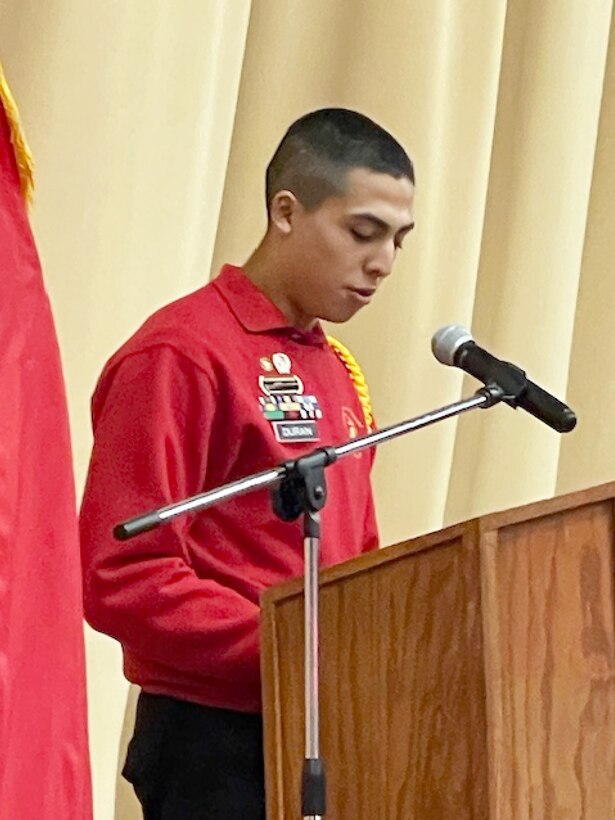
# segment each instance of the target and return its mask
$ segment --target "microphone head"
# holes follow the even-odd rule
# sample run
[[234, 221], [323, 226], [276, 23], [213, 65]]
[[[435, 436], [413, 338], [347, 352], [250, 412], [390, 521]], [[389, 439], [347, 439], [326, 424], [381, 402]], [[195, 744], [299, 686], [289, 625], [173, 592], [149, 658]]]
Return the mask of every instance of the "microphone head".
[[461, 326], [457, 325], [449, 325], [439, 329], [432, 337], [431, 345], [433, 354], [438, 361], [446, 365], [455, 366], [455, 356], [460, 347], [466, 343], [474, 341], [472, 336], [468, 330]]

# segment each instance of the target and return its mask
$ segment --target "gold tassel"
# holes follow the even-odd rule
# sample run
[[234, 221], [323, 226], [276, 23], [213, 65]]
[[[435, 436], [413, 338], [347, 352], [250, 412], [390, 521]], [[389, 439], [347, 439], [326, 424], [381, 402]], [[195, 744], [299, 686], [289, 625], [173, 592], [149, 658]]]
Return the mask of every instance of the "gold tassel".
[[334, 351], [345, 366], [349, 374], [358, 395], [359, 400], [362, 406], [365, 422], [367, 432], [372, 432], [374, 421], [369, 391], [364, 375], [358, 363], [350, 351], [340, 342], [332, 336], [327, 336], [327, 342]]
[[0, 62], [0, 99], [6, 113], [10, 129], [11, 139], [15, 154], [19, 174], [21, 189], [26, 201], [30, 203], [33, 197], [34, 187], [34, 163], [32, 155], [27, 143], [25, 137], [16, 103], [8, 85]]

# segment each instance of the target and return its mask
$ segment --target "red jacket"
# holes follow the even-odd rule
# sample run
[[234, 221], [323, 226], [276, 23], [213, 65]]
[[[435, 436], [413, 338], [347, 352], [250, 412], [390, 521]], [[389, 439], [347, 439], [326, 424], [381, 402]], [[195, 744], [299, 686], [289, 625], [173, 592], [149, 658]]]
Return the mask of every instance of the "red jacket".
[[[320, 327], [305, 332], [289, 326], [284, 316], [238, 269], [227, 265], [213, 283], [155, 313], [106, 365], [93, 398], [94, 445], [81, 515], [86, 617], [93, 627], [118, 639], [123, 646], [125, 675], [145, 690], [214, 706], [246, 711], [260, 710], [259, 642], [259, 594], [267, 587], [304, 574], [301, 522], [285, 523], [274, 517], [266, 490], [236, 498], [198, 515], [184, 517], [126, 542], [115, 542], [111, 528], [122, 520], [261, 470], [325, 444], [337, 444], [366, 431], [361, 405], [346, 369], [329, 346]], [[329, 496], [323, 515], [322, 566], [337, 563], [378, 545], [369, 476], [373, 452], [362, 451], [327, 468]]]

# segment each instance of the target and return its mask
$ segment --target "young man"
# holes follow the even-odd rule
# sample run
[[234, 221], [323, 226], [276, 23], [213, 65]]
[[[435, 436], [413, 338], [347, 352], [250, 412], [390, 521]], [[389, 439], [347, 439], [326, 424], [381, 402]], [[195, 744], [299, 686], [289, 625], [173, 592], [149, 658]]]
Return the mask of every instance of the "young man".
[[[414, 169], [406, 153], [390, 135], [363, 115], [341, 109], [326, 109], [303, 116], [286, 133], [267, 170], [268, 227], [264, 239], [242, 269], [227, 265], [211, 284], [155, 313], [107, 363], [93, 398], [94, 447], [81, 515], [86, 615], [91, 625], [122, 642], [126, 678], [142, 687], [135, 730], [124, 771], [142, 803], [146, 820], [261, 819], [265, 817], [259, 667], [259, 594], [269, 586], [304, 574], [301, 523], [284, 523], [275, 517], [266, 491], [246, 495], [120, 544], [112, 539], [112, 526], [121, 520], [250, 474], [325, 444], [337, 444], [366, 431], [371, 419], [359, 376], [345, 352], [325, 337], [318, 320], [345, 322], [371, 300], [413, 224]], [[329, 500], [323, 514], [322, 565], [331, 565], [378, 546], [369, 477], [373, 454], [365, 451], [328, 469]]]

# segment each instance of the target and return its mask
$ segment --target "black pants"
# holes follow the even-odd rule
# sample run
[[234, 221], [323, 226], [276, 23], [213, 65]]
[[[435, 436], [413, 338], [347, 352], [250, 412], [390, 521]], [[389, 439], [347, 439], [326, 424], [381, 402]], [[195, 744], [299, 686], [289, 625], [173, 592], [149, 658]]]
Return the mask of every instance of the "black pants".
[[260, 716], [207, 707], [163, 696], [141, 693], [138, 701], [135, 731], [129, 746], [123, 775], [133, 786], [144, 812], [144, 820], [265, 820], [265, 807], [262, 738], [262, 721]]

